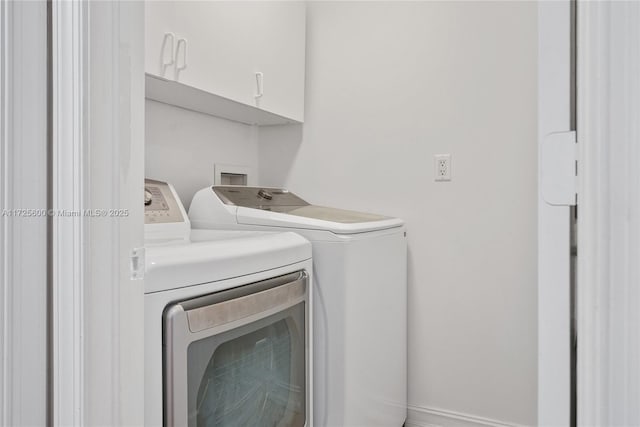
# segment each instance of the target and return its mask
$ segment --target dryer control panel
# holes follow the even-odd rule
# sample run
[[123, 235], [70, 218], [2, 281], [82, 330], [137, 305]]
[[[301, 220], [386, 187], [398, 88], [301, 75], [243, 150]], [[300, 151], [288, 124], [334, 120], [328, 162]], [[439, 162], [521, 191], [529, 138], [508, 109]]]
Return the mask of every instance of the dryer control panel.
[[184, 222], [185, 220], [180, 209], [179, 202], [174, 195], [167, 183], [149, 179], [145, 179], [145, 196], [144, 200], [145, 208], [145, 224], [155, 224]]

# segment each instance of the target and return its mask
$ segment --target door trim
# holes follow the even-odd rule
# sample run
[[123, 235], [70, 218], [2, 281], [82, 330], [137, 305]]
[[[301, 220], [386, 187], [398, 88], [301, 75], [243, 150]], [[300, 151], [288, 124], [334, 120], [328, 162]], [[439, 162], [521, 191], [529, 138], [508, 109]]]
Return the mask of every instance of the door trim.
[[640, 425], [640, 418], [640, 273], [640, 158], [640, 128], [637, 121], [640, 116], [640, 84], [637, 77], [640, 66], [640, 2], [580, 2], [578, 10], [578, 137], [582, 147], [580, 155], [580, 209], [578, 219], [578, 361], [577, 366], [578, 388], [578, 425]]
[[53, 425], [144, 425], [144, 282], [131, 272], [131, 257], [143, 244], [144, 132], [144, 2], [99, 2], [52, 0], [52, 89], [53, 93], [52, 158], [53, 257], [52, 268], [52, 327]]
[[82, 211], [87, 205], [88, 164], [87, 160], [88, 140], [85, 127], [87, 112], [85, 106], [88, 79], [87, 52], [88, 29], [86, 23], [87, 5], [80, 2], [52, 1], [51, 6], [52, 90], [51, 195], [51, 208], [50, 219], [52, 228], [51, 267], [51, 363], [53, 387], [52, 392], [52, 425], [84, 425], [84, 367], [85, 347], [84, 286], [87, 276], [85, 261], [88, 256], [87, 222], [83, 216], [74, 214]]

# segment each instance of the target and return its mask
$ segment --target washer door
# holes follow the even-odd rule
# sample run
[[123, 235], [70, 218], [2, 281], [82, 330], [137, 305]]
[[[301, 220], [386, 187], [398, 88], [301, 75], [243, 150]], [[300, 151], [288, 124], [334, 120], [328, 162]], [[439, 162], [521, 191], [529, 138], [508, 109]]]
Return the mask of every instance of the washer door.
[[309, 393], [307, 343], [308, 314], [307, 299], [308, 294], [306, 273], [296, 273], [172, 305], [165, 311], [165, 426], [290, 426], [301, 427], [306, 424]]

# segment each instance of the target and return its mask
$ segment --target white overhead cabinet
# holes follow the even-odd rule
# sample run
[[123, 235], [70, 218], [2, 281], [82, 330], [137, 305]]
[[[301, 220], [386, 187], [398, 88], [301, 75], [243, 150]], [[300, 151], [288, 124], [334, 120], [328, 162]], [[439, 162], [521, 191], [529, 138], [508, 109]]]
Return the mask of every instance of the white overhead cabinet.
[[251, 2], [237, 1], [146, 1], [146, 48], [147, 98], [251, 124], [269, 124], [302, 122], [304, 117], [305, 30], [305, 2], [289, 1]]

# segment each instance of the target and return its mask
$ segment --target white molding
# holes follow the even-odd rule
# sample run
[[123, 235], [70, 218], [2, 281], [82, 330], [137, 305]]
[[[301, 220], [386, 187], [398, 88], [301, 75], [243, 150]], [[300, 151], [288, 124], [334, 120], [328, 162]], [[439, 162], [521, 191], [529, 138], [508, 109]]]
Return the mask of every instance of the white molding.
[[571, 8], [569, 0], [538, 2], [538, 139], [539, 143], [538, 168], [538, 323], [538, 404], [537, 423], [542, 426], [570, 426], [570, 393], [571, 387], [570, 344], [571, 340], [570, 325], [571, 308], [570, 289], [571, 262], [570, 255], [570, 208], [566, 206], [553, 206], [545, 201], [542, 191], [544, 187], [542, 177], [543, 146], [548, 134], [571, 131]]
[[[144, 425], [144, 326], [143, 282], [132, 277], [130, 269], [130, 253], [143, 244], [144, 120], [144, 2], [98, 2], [53, 0], [53, 14], [53, 200], [54, 209], [65, 209], [80, 214], [72, 217], [54, 216], [53, 293], [53, 374], [54, 380], [53, 425]], [[86, 210], [105, 212], [105, 216], [85, 216]], [[109, 214], [109, 210], [128, 211], [128, 216]]]
[[89, 248], [86, 233], [87, 220], [81, 215], [63, 216], [60, 211], [80, 212], [88, 206], [85, 187], [89, 177], [85, 159], [88, 148], [88, 142], [84, 126], [86, 122], [85, 102], [87, 77], [86, 56], [87, 31], [86, 20], [87, 5], [78, 1], [52, 1], [52, 11], [52, 162], [52, 237], [52, 313], [52, 374], [53, 382], [52, 413], [54, 425], [84, 425], [84, 339], [85, 335], [84, 318], [84, 286], [87, 276], [85, 269], [86, 252]]
[[88, 381], [86, 425], [144, 425], [144, 281], [132, 278], [130, 267], [132, 250], [143, 246], [144, 137], [144, 3], [140, 1], [119, 2], [113, 1], [89, 2], [90, 42], [89, 51], [101, 53], [90, 57], [89, 128], [91, 173], [90, 178], [91, 207], [102, 209], [128, 209], [129, 215], [125, 217], [113, 217], [91, 220], [89, 232], [91, 243], [91, 287], [86, 301], [88, 312], [88, 346], [93, 356], [87, 359], [86, 373]]
[[579, 2], [578, 10], [578, 139], [581, 150], [579, 165], [579, 194], [580, 208], [578, 220], [578, 367], [578, 425], [640, 425], [640, 299], [640, 101], [640, 2]]
[[405, 423], [405, 427], [499, 427], [520, 427], [519, 425], [463, 413], [447, 410], [409, 405], [407, 419]]
[[0, 209], [37, 209], [41, 212], [35, 217], [3, 215], [0, 230], [0, 309], [2, 313], [0, 323], [0, 425], [45, 425], [47, 421], [47, 287], [47, 220], [46, 216], [47, 196], [47, 10], [45, 1], [20, 2], [0, 2], [0, 30], [1, 106], [0, 123], [2, 140], [0, 144]]

